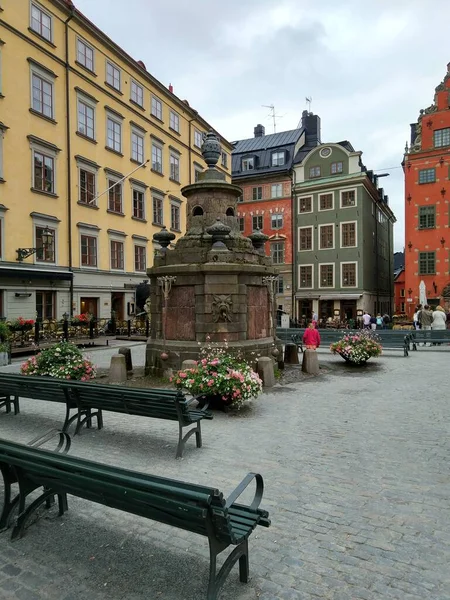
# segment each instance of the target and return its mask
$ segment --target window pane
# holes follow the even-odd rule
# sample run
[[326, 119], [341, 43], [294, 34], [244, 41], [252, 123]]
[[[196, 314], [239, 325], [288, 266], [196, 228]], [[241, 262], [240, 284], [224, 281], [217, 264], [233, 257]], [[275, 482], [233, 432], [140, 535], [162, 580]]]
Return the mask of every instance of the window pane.
[[419, 184], [422, 184], [435, 182], [436, 176], [435, 172], [435, 168], [431, 168], [429, 169], [425, 169], [419, 170]]
[[353, 263], [344, 263], [342, 266], [342, 287], [356, 287], [356, 265]]
[[81, 238], [81, 262], [82, 266], [88, 266], [97, 267], [97, 240], [95, 237], [82, 235]]
[[419, 208], [419, 229], [434, 228], [435, 226], [435, 206], [423, 206]]
[[133, 189], [133, 216], [138, 219], [145, 219], [145, 206], [144, 193], [138, 190]]
[[96, 195], [95, 184], [96, 178], [94, 173], [87, 171], [83, 169], [80, 169], [80, 185], [79, 183], [80, 190], [79, 201], [92, 206], [96, 206]]
[[152, 169], [158, 173], [162, 173], [163, 172], [162, 163], [162, 150], [160, 147], [153, 145], [152, 148]]
[[342, 247], [354, 247], [356, 244], [356, 223], [343, 223], [342, 226]]
[[306, 198], [300, 198], [299, 201], [299, 212], [302, 213], [311, 212], [312, 210], [312, 199], [313, 198], [310, 197]]
[[334, 265], [320, 265], [320, 287], [333, 287]]
[[143, 106], [143, 89], [140, 85], [133, 81], [131, 83], [131, 99], [140, 106]]
[[320, 248], [324, 249], [333, 248], [333, 241], [334, 225], [326, 225], [320, 227]]
[[111, 240], [110, 244], [111, 254], [111, 269], [118, 269], [122, 270], [124, 267], [124, 247], [122, 242], [114, 241], [116, 240]]
[[163, 203], [162, 199], [155, 197], [153, 197], [153, 223], [158, 225], [162, 225], [163, 223]]
[[284, 263], [284, 242], [279, 242], [275, 243], [271, 243], [271, 256], [274, 264], [280, 264]]
[[349, 191], [346, 191], [342, 192], [341, 197], [341, 206], [344, 207], [351, 207], [355, 206], [356, 202], [356, 197], [354, 189]]
[[82, 134], [94, 140], [94, 109], [80, 100], [78, 102], [78, 131]]
[[50, 244], [44, 247], [43, 237], [44, 231], [48, 228], [42, 227], [36, 227], [35, 231], [36, 245], [37, 250], [36, 255], [36, 260], [42, 262], [48, 262], [55, 263], [55, 230], [50, 230], [53, 235], [51, 239]]
[[140, 163], [144, 163], [144, 138], [140, 135], [134, 132], [132, 132], [131, 140], [132, 144], [132, 159]]
[[450, 144], [450, 128], [446, 128], [442, 129], [436, 130], [434, 132], [434, 146], [437, 147], [449, 146]]
[[108, 180], [108, 190], [109, 188], [108, 197], [109, 201], [108, 206], [109, 210], [113, 212], [122, 213], [122, 183], [117, 183], [112, 180]]
[[252, 226], [253, 230], [259, 229], [262, 230], [263, 228], [263, 216], [261, 215], [257, 215], [259, 216], [253, 216], [252, 219]]
[[161, 120], [162, 120], [162, 105], [161, 101], [157, 98], [156, 97], [152, 97], [151, 108], [151, 114]]
[[312, 227], [307, 227], [309, 228], [302, 228], [298, 231], [300, 231], [300, 250], [311, 250], [312, 248]]
[[311, 288], [312, 286], [312, 266], [301, 266], [300, 269], [300, 274], [299, 287], [302, 288]]

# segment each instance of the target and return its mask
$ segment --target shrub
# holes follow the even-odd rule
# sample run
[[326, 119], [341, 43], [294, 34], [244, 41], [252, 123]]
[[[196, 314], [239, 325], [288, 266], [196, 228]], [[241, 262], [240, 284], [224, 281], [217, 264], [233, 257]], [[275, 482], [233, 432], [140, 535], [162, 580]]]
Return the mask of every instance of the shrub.
[[46, 376], [74, 380], [88, 381], [96, 376], [96, 368], [91, 361], [84, 357], [80, 349], [70, 342], [61, 341], [49, 348], [41, 351], [38, 355], [30, 358], [21, 365], [21, 372], [23, 375], [38, 376]]
[[379, 356], [382, 351], [382, 347], [378, 340], [378, 337], [369, 330], [362, 330], [357, 332], [344, 335], [342, 339], [331, 344], [330, 349], [333, 354], [340, 354], [346, 361], [356, 364], [361, 364], [367, 361], [369, 358]]

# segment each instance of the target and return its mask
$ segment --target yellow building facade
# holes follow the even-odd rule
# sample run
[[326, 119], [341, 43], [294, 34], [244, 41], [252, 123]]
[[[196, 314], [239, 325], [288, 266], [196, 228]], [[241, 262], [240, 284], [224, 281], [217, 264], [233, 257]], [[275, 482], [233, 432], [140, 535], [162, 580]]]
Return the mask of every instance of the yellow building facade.
[[[0, 314], [10, 320], [19, 316], [61, 319], [65, 313], [89, 312], [100, 318], [110, 318], [112, 311], [119, 320], [135, 313], [135, 285], [147, 279], [146, 270], [152, 263], [156, 247], [151, 237], [164, 226], [178, 237], [185, 230], [185, 207], [180, 188], [195, 181], [206, 166], [201, 155], [202, 135], [212, 128], [187, 102], [179, 99], [148, 72], [143, 62], [134, 60], [79, 12], [70, 0], [0, 1]], [[223, 152], [220, 167], [231, 180], [231, 145], [221, 138]]]

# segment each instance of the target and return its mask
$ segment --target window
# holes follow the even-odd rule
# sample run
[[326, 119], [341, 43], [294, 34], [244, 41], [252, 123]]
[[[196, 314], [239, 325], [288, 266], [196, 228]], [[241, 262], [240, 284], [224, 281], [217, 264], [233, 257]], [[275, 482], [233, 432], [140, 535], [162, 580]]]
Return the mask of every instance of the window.
[[49, 193], [55, 193], [55, 180], [54, 159], [38, 151], [34, 151], [33, 156], [33, 164], [34, 168], [33, 177], [33, 189]]
[[320, 249], [328, 249], [334, 247], [334, 225], [323, 225], [319, 226], [320, 236], [319, 235], [320, 243]]
[[122, 206], [122, 183], [118, 183], [113, 180], [108, 179], [108, 209], [109, 211], [122, 214], [123, 213]]
[[152, 96], [151, 101], [151, 115], [157, 118], [157, 119], [162, 120], [162, 103], [160, 99], [154, 96]]
[[405, 297], [405, 289], [401, 289], [400, 291], [400, 295], [401, 297]]
[[196, 184], [199, 180], [200, 182], [200, 175], [202, 174], [203, 170], [198, 168], [194, 168], [194, 181]]
[[319, 210], [321, 211], [328, 210], [332, 210], [333, 208], [333, 194], [331, 193], [329, 194], [323, 194], [319, 196]]
[[342, 263], [342, 287], [356, 287], [356, 263]]
[[180, 216], [180, 205], [177, 203], [172, 202], [171, 205], [171, 229], [177, 231], [181, 231]]
[[152, 144], [152, 170], [162, 174], [163, 170], [162, 159], [162, 148], [154, 144]]
[[253, 187], [252, 190], [252, 199], [255, 200], [262, 200], [263, 196], [263, 188], [260, 186], [256, 187]]
[[312, 265], [308, 265], [306, 266], [300, 266], [299, 271], [299, 287], [302, 288], [312, 288]]
[[306, 197], [304, 198], [300, 198], [299, 201], [299, 213], [308, 213], [312, 212], [312, 197]]
[[108, 60], [106, 63], [106, 83], [113, 87], [115, 89], [119, 91], [121, 90], [121, 74], [120, 69], [110, 62]]
[[271, 243], [271, 254], [272, 260], [274, 264], [283, 264], [284, 262], [284, 242], [273, 242], [275, 243]]
[[143, 93], [144, 95], [143, 87], [135, 81], [131, 79], [131, 100], [138, 105], [142, 107], [143, 107]]
[[36, 291], [36, 315], [37, 319], [41, 321], [46, 320], [51, 320], [55, 319], [55, 293], [50, 291]]
[[321, 264], [319, 270], [319, 280], [320, 282], [319, 287], [334, 287], [334, 264]]
[[252, 228], [254, 232], [257, 229], [262, 230], [263, 228], [263, 216], [261, 215], [257, 215], [259, 216], [253, 216], [252, 219]]
[[352, 222], [350, 223], [341, 223], [341, 247], [356, 247], [356, 222]]
[[304, 227], [299, 229], [299, 250], [301, 251], [312, 250], [312, 241], [313, 227]]
[[35, 241], [37, 250], [36, 255], [36, 262], [42, 262], [55, 263], [55, 247], [56, 231], [53, 229], [49, 229], [53, 235], [51, 243], [45, 247], [43, 245], [43, 237], [44, 231], [48, 228], [43, 226], [36, 226], [35, 231]]
[[245, 218], [243, 217], [239, 217], [239, 230], [240, 232], [244, 232], [245, 228]]
[[275, 215], [271, 215], [271, 228], [274, 229], [281, 229], [283, 226], [283, 215], [281, 214], [273, 214]]
[[114, 240], [110, 240], [111, 264], [111, 269], [120, 270], [124, 270], [124, 246], [123, 242]]
[[345, 191], [341, 191], [341, 208], [354, 207], [356, 204], [356, 194], [355, 190], [349, 190]]
[[276, 293], [279, 294], [283, 294], [284, 292], [284, 282], [283, 275], [279, 275], [277, 280], [275, 281], [276, 289]]
[[32, 109], [38, 113], [48, 118], [53, 119], [53, 82], [45, 78], [39, 72], [32, 72]]
[[271, 197], [274, 198], [279, 198], [283, 196], [283, 192], [282, 185], [281, 183], [277, 184], [272, 184], [271, 187]]
[[[0, 122], [0, 184], [3, 180], [4, 182], [3, 160], [3, 138], [5, 133], [5, 129]], [[0, 307], [1, 309], [1, 304]]]
[[400, 305], [400, 311], [401, 313], [405, 313], [405, 302], [401, 302]]
[[92, 47], [87, 44], [84, 40], [77, 39], [77, 62], [84, 66], [84, 67], [92, 72], [94, 71], [94, 51]]
[[48, 41], [52, 41], [52, 21], [51, 17], [38, 6], [31, 2], [31, 17], [30, 28], [35, 32]]
[[423, 169], [419, 170], [419, 184], [433, 183], [436, 179], [436, 172], [435, 168], [431, 168], [427, 169]]
[[134, 248], [134, 270], [137, 272], [146, 272], [146, 246], [140, 246], [136, 245]]
[[434, 146], [436, 147], [440, 147], [449, 146], [450, 144], [450, 128], [445, 128], [443, 129], [435, 130], [433, 135], [434, 139]]
[[343, 162], [335, 162], [331, 164], [331, 174], [338, 174], [343, 172]]
[[171, 110], [170, 113], [169, 123], [169, 127], [173, 130], [177, 132], [179, 132], [180, 127], [179, 120], [179, 115], [175, 112]]
[[254, 168], [254, 157], [252, 157], [250, 158], [242, 159], [242, 171], [246, 171], [253, 170]]
[[224, 168], [228, 168], [228, 155], [226, 152], [222, 151], [221, 156], [221, 164]]
[[176, 155], [172, 153], [170, 155], [170, 177], [173, 181], [178, 182], [180, 181], [180, 161], [179, 156]]
[[153, 223], [159, 225], [163, 225], [163, 199], [154, 196], [152, 200], [153, 200]]
[[91, 206], [96, 206], [96, 175], [95, 173], [82, 168], [79, 168], [79, 202]]
[[285, 153], [283, 152], [275, 152], [273, 153], [272, 154], [272, 166], [281, 166], [285, 164]]
[[81, 266], [97, 267], [97, 238], [92, 236], [86, 235], [81, 235]]
[[79, 97], [78, 102], [78, 120], [77, 131], [81, 134], [91, 139], [95, 139], [95, 131], [94, 127], [95, 119], [95, 110], [93, 106], [87, 103]]
[[194, 130], [194, 145], [199, 148], [201, 148], [203, 143], [203, 135], [200, 131], [196, 130]]
[[134, 187], [132, 191], [133, 211], [133, 217], [136, 219], [145, 220], [145, 194], [142, 190], [134, 189]]
[[419, 275], [435, 274], [435, 252], [419, 252]]
[[116, 152], [121, 153], [121, 149], [122, 127], [121, 123], [115, 120], [108, 116], [107, 119], [107, 148], [111, 149]]
[[435, 215], [435, 206], [434, 205], [430, 206], [423, 206], [419, 207], [419, 229], [435, 228], [436, 224]]
[[139, 133], [135, 131], [132, 131], [131, 136], [131, 159], [142, 164], [144, 161], [144, 137]]
[[309, 177], [312, 178], [316, 178], [321, 176], [321, 167], [319, 166], [314, 166], [309, 168]]

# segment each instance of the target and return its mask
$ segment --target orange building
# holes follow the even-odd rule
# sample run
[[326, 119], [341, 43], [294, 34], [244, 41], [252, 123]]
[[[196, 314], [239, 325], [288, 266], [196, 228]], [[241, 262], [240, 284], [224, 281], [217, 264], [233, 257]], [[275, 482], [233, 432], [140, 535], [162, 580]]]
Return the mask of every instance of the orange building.
[[418, 121], [411, 125], [411, 147], [406, 146], [403, 166], [405, 177], [405, 278], [406, 312], [411, 318], [416, 305], [425, 298], [430, 305], [435, 306], [441, 304], [448, 310], [450, 306], [450, 267], [449, 258], [450, 248], [449, 213], [450, 190], [450, 63], [445, 78], [436, 88], [433, 104], [421, 112]]

